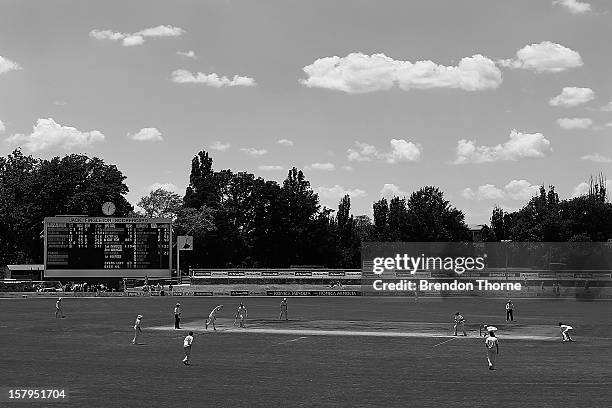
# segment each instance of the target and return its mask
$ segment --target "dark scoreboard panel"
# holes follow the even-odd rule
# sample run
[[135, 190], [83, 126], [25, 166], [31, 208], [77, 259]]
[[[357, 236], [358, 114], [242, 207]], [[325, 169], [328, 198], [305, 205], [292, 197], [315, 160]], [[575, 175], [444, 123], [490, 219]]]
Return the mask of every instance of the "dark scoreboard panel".
[[86, 217], [45, 217], [45, 277], [169, 277], [171, 273], [171, 223], [170, 219], [152, 218]]

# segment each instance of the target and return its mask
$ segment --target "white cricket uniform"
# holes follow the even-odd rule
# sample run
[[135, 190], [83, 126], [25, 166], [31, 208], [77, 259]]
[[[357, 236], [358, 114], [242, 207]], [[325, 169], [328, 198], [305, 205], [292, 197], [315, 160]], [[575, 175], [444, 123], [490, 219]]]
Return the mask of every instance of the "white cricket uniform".
[[141, 330], [140, 328], [141, 320], [140, 318], [137, 318], [134, 325], [134, 338], [132, 342], [133, 344], [137, 344], [139, 339], [139, 337]]
[[497, 353], [498, 338], [490, 335], [488, 335], [485, 339], [485, 343], [487, 350], [487, 356], [489, 367], [491, 368], [495, 366], [495, 362]]
[[185, 356], [183, 360], [184, 363], [188, 363], [190, 358], [192, 342], [193, 342], [193, 336], [189, 335], [185, 337], [184, 342], [184, 350]]
[[464, 324], [465, 323], [464, 318], [462, 315], [456, 315], [455, 318], [454, 332], [456, 336], [458, 330], [460, 330], [466, 335]]
[[62, 315], [63, 317], [63, 312], [60, 299], [59, 301], [56, 301], [56, 306], [55, 317], [58, 317], [58, 315]]
[[566, 325], [562, 324], [564, 325], [559, 326], [560, 328], [561, 333], [563, 341], [567, 341], [570, 339], [569, 330], [572, 330], [573, 328], [572, 326]]

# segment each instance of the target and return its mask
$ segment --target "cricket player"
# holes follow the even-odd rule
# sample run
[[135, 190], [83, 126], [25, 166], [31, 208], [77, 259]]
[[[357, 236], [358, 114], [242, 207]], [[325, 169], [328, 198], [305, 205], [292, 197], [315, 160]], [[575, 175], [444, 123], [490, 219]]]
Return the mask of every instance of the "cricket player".
[[288, 320], [288, 311], [287, 298], [283, 298], [283, 299], [280, 304], [280, 311], [279, 320], [282, 320], [284, 315], [285, 320]]
[[210, 313], [205, 325], [205, 329], [207, 330], [209, 325], [212, 324], [214, 330], [216, 331], [215, 322], [216, 318], [216, 314], [222, 307], [223, 309], [223, 305], [217, 305]]
[[239, 327], [243, 328], [244, 326], [244, 321], [248, 314], [246, 307], [241, 302], [235, 315], [234, 326], [235, 326], [237, 320], [239, 320]]
[[456, 312], [454, 318], [454, 323], [455, 321], [454, 328], [454, 335], [457, 336], [458, 328], [462, 331], [464, 336], [467, 336], [464, 325], [465, 321], [464, 317], [459, 313], [461, 312]]
[[134, 327], [134, 337], [132, 341], [132, 344], [136, 345], [140, 344], [138, 342], [139, 337], [142, 332], [141, 327], [141, 320], [143, 317], [142, 315], [138, 315], [135, 322]]
[[61, 304], [62, 299], [60, 296], [56, 302], [55, 317], [56, 318], [57, 318], [61, 316], [61, 318], [65, 318], [65, 315], [63, 314], [62, 303]]
[[574, 329], [573, 328], [573, 327], [569, 325], [567, 325], [561, 322], [558, 323], [562, 337], [562, 341], [565, 342], [571, 342], [575, 341], [571, 338], [569, 331]]
[[485, 339], [485, 344], [487, 351], [487, 357], [489, 368], [489, 370], [495, 370], [495, 362], [497, 354], [499, 354], [499, 344], [498, 339], [495, 335], [495, 327], [487, 327], [488, 335]]
[[514, 306], [511, 300], [508, 300], [505, 307], [506, 309], [506, 320], [509, 321], [513, 321], [513, 312]]
[[184, 348], [185, 357], [182, 361], [184, 365], [190, 365], [189, 360], [191, 352], [192, 345], [193, 339], [193, 333], [191, 330], [188, 335], [188, 336], [185, 337], [183, 346]]
[[180, 329], [180, 321], [181, 311], [181, 307], [180, 303], [177, 302], [174, 309], [175, 325], [175, 329]]

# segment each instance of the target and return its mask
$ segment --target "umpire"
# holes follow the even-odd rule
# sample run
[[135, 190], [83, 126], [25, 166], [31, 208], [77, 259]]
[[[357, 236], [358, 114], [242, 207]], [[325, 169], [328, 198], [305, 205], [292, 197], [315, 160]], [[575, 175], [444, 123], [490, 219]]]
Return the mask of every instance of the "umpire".
[[180, 303], [176, 303], [174, 310], [175, 324], [175, 329], [180, 329], [180, 324], [181, 308]]

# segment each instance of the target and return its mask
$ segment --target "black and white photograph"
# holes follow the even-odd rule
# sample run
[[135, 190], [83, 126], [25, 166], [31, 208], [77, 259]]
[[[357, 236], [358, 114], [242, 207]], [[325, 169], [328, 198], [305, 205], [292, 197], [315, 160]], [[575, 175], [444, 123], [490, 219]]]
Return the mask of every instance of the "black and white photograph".
[[612, 407], [612, 198], [612, 2], [605, 0], [129, 0], [0, 0], [0, 389], [1, 407], [501, 407]]

